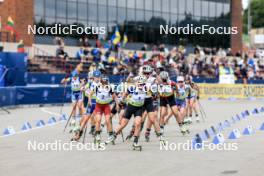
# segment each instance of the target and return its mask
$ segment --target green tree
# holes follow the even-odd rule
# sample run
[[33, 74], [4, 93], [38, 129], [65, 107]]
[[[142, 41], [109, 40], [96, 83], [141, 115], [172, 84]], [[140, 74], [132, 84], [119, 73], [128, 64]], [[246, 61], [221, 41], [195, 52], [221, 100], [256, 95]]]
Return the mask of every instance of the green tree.
[[[251, 0], [251, 8], [252, 24], [252, 28], [259, 28], [264, 27], [264, 0]], [[248, 9], [246, 9], [244, 10], [243, 23], [243, 30], [246, 34], [247, 32], [248, 15]]]

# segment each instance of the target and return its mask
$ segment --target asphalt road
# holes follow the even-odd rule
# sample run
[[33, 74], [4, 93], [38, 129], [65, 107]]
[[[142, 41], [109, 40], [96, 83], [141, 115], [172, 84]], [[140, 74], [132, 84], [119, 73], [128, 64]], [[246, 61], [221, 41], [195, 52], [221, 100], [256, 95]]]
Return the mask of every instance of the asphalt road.
[[[181, 175], [185, 176], [192, 175], [200, 176], [225, 175], [246, 175], [259, 176], [263, 175], [264, 149], [264, 131], [260, 131], [259, 128], [264, 121], [264, 114], [260, 115], [251, 115], [248, 119], [237, 122], [230, 127], [224, 130], [223, 134], [226, 139], [224, 144], [236, 145], [238, 150], [211, 150], [207, 148], [203, 150], [185, 150], [181, 148], [178, 150], [172, 147], [180, 143], [185, 143], [192, 139], [194, 135], [213, 125], [216, 125], [247, 109], [251, 110], [256, 107], [260, 107], [264, 105], [263, 100], [247, 101], [238, 100], [236, 101], [202, 101], [203, 106], [207, 114], [207, 118], [205, 122], [197, 123], [190, 125], [191, 134], [184, 136], [181, 135], [174, 119], [172, 117], [169, 124], [165, 129], [165, 136], [171, 150], [161, 150], [159, 142], [152, 131], [151, 140], [148, 144], [141, 138], [140, 142], [143, 147], [142, 152], [132, 150], [132, 142], [125, 142], [124, 144], [119, 136], [115, 145], [108, 145], [103, 151], [95, 150], [91, 146], [90, 150], [82, 150], [80, 151], [75, 148], [70, 151], [56, 150], [52, 151], [38, 150], [39, 151], [28, 150], [29, 143], [35, 143], [42, 144], [58, 142], [62, 144], [69, 143], [70, 134], [62, 132], [65, 122], [56, 123], [55, 125], [47, 126], [29, 131], [24, 133], [19, 132], [23, 123], [27, 121], [34, 126], [38, 119], [42, 119], [46, 122], [52, 115], [58, 119], [60, 108], [55, 106], [41, 108], [37, 107], [12, 109], [10, 115], [0, 111], [0, 127], [1, 133], [6, 126], [13, 126], [18, 133], [14, 135], [0, 138], [0, 173], [4, 175], [13, 176], [53, 176], [57, 175], [70, 176], [81, 176], [85, 175], [96, 176], [108, 175], [123, 176], [123, 175], [130, 176]], [[233, 140], [227, 139], [232, 129], [236, 128], [242, 131], [248, 124], [253, 126], [254, 134], [246, 136], [242, 135], [241, 138]], [[67, 114], [70, 114], [70, 106], [65, 106], [62, 111]], [[87, 134], [86, 143], [91, 144], [93, 140], [91, 136]], [[123, 132], [126, 137], [131, 126], [131, 122]], [[104, 129], [102, 137], [104, 139], [108, 138]], [[114, 119], [114, 128], [118, 122]], [[209, 138], [209, 143], [213, 140]]]

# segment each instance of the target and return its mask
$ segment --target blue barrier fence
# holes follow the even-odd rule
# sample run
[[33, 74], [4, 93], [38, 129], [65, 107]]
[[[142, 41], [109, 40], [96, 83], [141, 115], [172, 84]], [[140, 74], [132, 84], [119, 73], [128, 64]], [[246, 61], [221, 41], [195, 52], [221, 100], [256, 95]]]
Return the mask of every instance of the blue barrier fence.
[[0, 107], [7, 106], [16, 105], [37, 104], [47, 104], [58, 103], [62, 103], [64, 96], [64, 102], [70, 102], [71, 95], [70, 92], [70, 87], [66, 87], [66, 92], [64, 95], [64, 87], [54, 86], [31, 87], [26, 87], [22, 86], [20, 87], [16, 87], [0, 88]]
[[[52, 74], [34, 73], [28, 73], [28, 84], [59, 84], [62, 78], [63, 79], [65, 76], [65, 74]], [[194, 82], [199, 83], [217, 83], [220, 81], [217, 79], [213, 78], [195, 77], [193, 79]], [[110, 75], [109, 78], [111, 83], [117, 83], [125, 77], [119, 75]], [[264, 84], [264, 80], [248, 80], [249, 84]], [[243, 80], [237, 80], [236, 83], [243, 83]], [[82, 74], [81, 77], [87, 77], [87, 74]], [[174, 77], [173, 80], [176, 80], [176, 77]]]

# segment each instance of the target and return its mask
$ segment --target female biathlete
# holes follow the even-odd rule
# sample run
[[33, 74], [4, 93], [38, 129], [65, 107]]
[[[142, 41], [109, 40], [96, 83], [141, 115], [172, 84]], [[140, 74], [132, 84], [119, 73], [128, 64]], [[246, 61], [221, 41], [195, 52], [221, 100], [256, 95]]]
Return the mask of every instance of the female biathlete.
[[146, 97], [146, 90], [144, 90], [145, 86], [145, 82], [146, 80], [145, 76], [139, 76], [137, 79], [136, 85], [131, 88], [131, 86], [128, 91], [124, 94], [124, 98], [128, 99], [127, 100], [127, 107], [125, 110], [124, 116], [121, 120], [120, 124], [117, 128], [112, 139], [110, 139], [105, 143], [109, 143], [115, 140], [117, 135], [121, 133], [121, 132], [126, 126], [133, 115], [134, 115], [134, 136], [133, 149], [137, 149], [141, 150], [142, 148], [138, 143], [140, 132], [143, 109], [144, 102]]
[[76, 124], [76, 109], [80, 110], [79, 111], [80, 116], [82, 116], [83, 112], [83, 101], [82, 86], [83, 86], [76, 70], [74, 70], [71, 74], [72, 76], [68, 78], [64, 78], [61, 80], [61, 84], [67, 84], [69, 81], [71, 84], [71, 95], [72, 107], [73, 107], [72, 111], [72, 115], [73, 117], [70, 123], [70, 132], [74, 132], [78, 130], [78, 128]]
[[86, 113], [85, 113], [80, 121], [80, 125], [78, 129], [75, 134], [75, 135], [72, 139], [72, 140], [77, 141], [80, 139], [83, 133], [84, 128], [86, 127], [89, 120], [90, 118], [91, 120], [91, 133], [94, 134], [95, 128], [95, 124], [93, 114], [95, 108], [96, 102], [96, 97], [94, 96], [91, 97], [91, 107], [88, 102], [89, 100], [90, 92], [95, 89], [99, 82], [99, 79], [101, 75], [100, 71], [92, 71], [94, 72], [89, 72], [89, 74], [87, 82], [85, 86], [84, 87], [84, 96], [86, 97], [87, 101], [85, 108], [86, 108]]
[[169, 80], [169, 76], [168, 72], [164, 71], [162, 71], [159, 76], [160, 76], [160, 85], [159, 89], [160, 101], [160, 125], [162, 129], [164, 129], [164, 125], [168, 122], [169, 118], [168, 116], [168, 119], [165, 119], [165, 117], [167, 113], [167, 108], [170, 108], [172, 112], [172, 113], [176, 119], [180, 128], [180, 130], [182, 134], [185, 134], [189, 132], [186, 128], [183, 123], [183, 118], [176, 104], [175, 97], [174, 93], [175, 94], [178, 96], [179, 96], [178, 87], [176, 83], [172, 81]]
[[90, 107], [92, 104], [91, 100], [93, 95], [96, 95], [96, 103], [94, 112], [95, 114], [95, 123], [96, 127], [95, 136], [94, 142], [98, 144], [102, 143], [101, 142], [101, 121], [103, 114], [105, 117], [105, 121], [107, 126], [107, 130], [109, 134], [109, 138], [112, 138], [113, 136], [113, 129], [111, 121], [111, 115], [110, 104], [112, 101], [113, 100], [115, 101], [117, 110], [119, 110], [119, 106], [117, 100], [116, 95], [112, 89], [112, 87], [110, 85], [107, 77], [103, 76], [100, 82], [95, 89], [96, 90], [92, 90], [90, 94], [89, 101]]
[[198, 85], [193, 82], [191, 77], [189, 76], [187, 76], [185, 82], [188, 87], [189, 85], [190, 91], [190, 96], [187, 97], [187, 113], [188, 111], [187, 115], [190, 117], [188, 119], [189, 123], [193, 121], [191, 119], [192, 117], [193, 111], [195, 112], [196, 122], [199, 122], [200, 120], [198, 115], [197, 106], [197, 102], [199, 99], [199, 89]]

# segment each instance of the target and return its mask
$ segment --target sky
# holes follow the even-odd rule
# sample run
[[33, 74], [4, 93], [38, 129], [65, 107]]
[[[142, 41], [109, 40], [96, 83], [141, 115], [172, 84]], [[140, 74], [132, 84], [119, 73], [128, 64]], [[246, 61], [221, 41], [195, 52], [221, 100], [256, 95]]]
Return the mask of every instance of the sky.
[[243, 9], [246, 9], [248, 5], [249, 0], [242, 0]]

